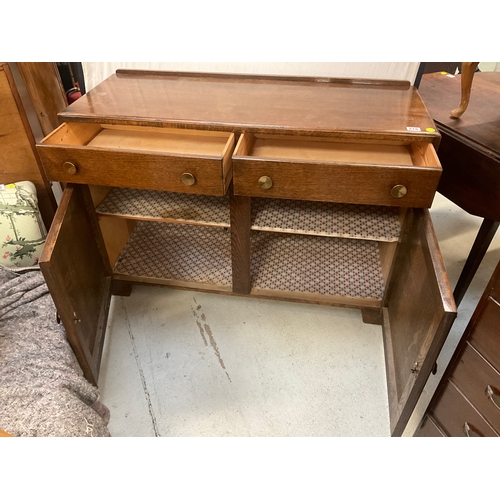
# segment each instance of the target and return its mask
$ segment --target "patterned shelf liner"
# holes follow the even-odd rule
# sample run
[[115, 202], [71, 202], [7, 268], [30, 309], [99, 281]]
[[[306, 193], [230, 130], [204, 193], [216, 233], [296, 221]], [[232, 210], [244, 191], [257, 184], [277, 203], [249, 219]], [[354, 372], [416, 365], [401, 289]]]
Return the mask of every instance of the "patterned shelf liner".
[[[364, 239], [380, 241], [397, 241], [400, 233], [399, 209], [394, 207], [342, 204], [323, 202], [262, 198], [252, 198], [252, 230], [334, 237]], [[97, 213], [128, 218], [135, 218], [222, 227], [230, 227], [229, 197], [202, 196], [179, 193], [114, 188], [97, 208]]]
[[345, 204], [282, 199], [252, 198], [252, 229], [263, 231], [281, 232], [320, 236], [362, 239], [381, 241], [397, 241], [400, 233], [399, 211], [397, 207]]
[[128, 218], [136, 218], [160, 221], [169, 221], [181, 223], [192, 223], [224, 227], [230, 227], [229, 197], [208, 196], [178, 193], [122, 188], [113, 188], [96, 209], [97, 214], [118, 216]]
[[[252, 285], [253, 289], [290, 291], [330, 295], [381, 299], [383, 290], [378, 245], [375, 241], [334, 238], [327, 238], [266, 232], [253, 232], [251, 240], [251, 265]], [[230, 233], [228, 229], [207, 226], [185, 225], [141, 221], [137, 225], [115, 266], [114, 272], [124, 275], [186, 281], [226, 286], [230, 289], [232, 282], [231, 251]]]
[[161, 223], [145, 221], [139, 221], [115, 265], [114, 272], [125, 275], [216, 284], [231, 287], [232, 283], [231, 250], [230, 232], [227, 228]]

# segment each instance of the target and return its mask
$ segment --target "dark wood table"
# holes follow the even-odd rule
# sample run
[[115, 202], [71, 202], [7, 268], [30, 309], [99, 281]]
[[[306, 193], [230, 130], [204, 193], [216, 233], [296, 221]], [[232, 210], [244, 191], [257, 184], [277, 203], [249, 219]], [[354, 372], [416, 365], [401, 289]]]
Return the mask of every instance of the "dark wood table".
[[500, 223], [500, 73], [475, 73], [469, 106], [461, 118], [455, 119], [450, 117], [450, 111], [456, 107], [456, 102], [461, 90], [461, 75], [453, 77], [445, 74], [435, 73], [424, 75], [420, 84], [419, 91], [442, 136], [438, 154], [443, 168], [443, 172], [438, 188], [439, 192], [469, 213], [484, 219], [454, 291], [455, 300], [458, 305], [462, 299], [494, 236]]

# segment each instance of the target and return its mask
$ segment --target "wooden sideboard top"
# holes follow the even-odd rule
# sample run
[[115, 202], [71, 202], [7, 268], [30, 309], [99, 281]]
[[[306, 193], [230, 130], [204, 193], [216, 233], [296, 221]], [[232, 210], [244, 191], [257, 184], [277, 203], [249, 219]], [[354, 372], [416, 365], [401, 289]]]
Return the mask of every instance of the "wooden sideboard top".
[[119, 70], [59, 114], [61, 121], [86, 121], [108, 123], [146, 124], [160, 126], [217, 130], [246, 131], [320, 136], [357, 137], [402, 140], [439, 141], [439, 133], [432, 131], [436, 127], [416, 89], [407, 82], [386, 80], [358, 80], [323, 78], [167, 72], [154, 72], [131, 70]]
[[477, 145], [500, 157], [500, 72], [490, 72], [484, 73], [478, 72], [474, 76], [469, 106], [460, 119], [450, 118], [450, 112], [460, 103], [461, 87], [461, 81], [460, 74], [451, 78], [448, 74], [434, 73], [423, 75], [419, 89], [421, 95], [430, 113], [442, 132], [448, 133], [472, 146]]

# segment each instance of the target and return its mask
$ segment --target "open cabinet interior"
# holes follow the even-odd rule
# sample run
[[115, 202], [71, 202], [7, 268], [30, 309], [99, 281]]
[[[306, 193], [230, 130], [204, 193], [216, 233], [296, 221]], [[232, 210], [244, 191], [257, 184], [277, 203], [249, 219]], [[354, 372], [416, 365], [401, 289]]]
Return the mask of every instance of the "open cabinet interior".
[[[253, 294], [272, 294], [292, 298], [296, 292], [298, 299], [348, 305], [380, 307], [406, 210], [395, 207], [383, 207], [265, 198], [256, 198], [251, 201], [250, 269]], [[116, 278], [131, 281], [145, 280], [160, 284], [200, 288], [212, 287], [216, 290], [232, 292], [232, 272], [229, 197], [195, 196], [188, 194], [91, 186], [92, 197], [110, 260]]]

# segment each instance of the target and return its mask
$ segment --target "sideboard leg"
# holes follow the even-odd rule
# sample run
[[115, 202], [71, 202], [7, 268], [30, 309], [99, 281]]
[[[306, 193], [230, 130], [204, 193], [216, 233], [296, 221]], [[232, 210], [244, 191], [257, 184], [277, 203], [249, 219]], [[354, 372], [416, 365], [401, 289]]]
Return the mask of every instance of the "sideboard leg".
[[112, 287], [112, 295], [123, 296], [130, 296], [132, 291], [133, 286], [131, 283], [117, 280], [113, 280]]
[[362, 308], [361, 311], [362, 315], [362, 319], [364, 323], [371, 324], [382, 325], [383, 321], [382, 308], [377, 309], [371, 308]]

